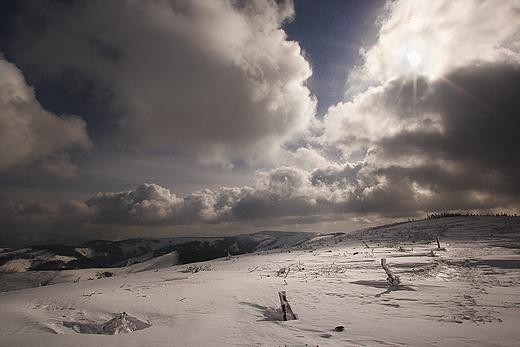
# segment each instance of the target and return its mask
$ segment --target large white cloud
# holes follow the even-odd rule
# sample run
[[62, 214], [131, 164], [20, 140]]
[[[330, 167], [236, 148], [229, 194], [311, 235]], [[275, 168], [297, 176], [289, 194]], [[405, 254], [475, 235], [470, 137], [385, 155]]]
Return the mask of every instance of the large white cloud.
[[238, 188], [221, 188], [215, 191], [206, 189], [192, 193], [184, 198], [179, 198], [169, 190], [158, 185], [145, 183], [133, 190], [114, 193], [99, 193], [91, 199], [84, 202], [93, 212], [91, 222], [98, 224], [136, 225], [176, 225], [180, 224], [221, 223], [234, 219], [231, 214], [231, 209], [241, 197], [252, 189], [248, 187]]
[[451, 1], [447, 0], [433, 1], [400, 0], [387, 2], [387, 16], [383, 18], [378, 43], [367, 51], [365, 69], [370, 77], [384, 80], [417, 70], [420, 74], [433, 78], [457, 68], [463, 67], [479, 62], [509, 61], [518, 64], [520, 60], [518, 56], [520, 23], [519, 18], [520, 0], [490, 1], [473, 0], [463, 1]]
[[77, 168], [70, 160], [67, 150], [73, 147], [90, 148], [92, 145], [88, 137], [85, 122], [78, 116], [58, 116], [44, 109], [35, 98], [33, 88], [27, 85], [23, 74], [17, 67], [0, 56], [0, 171], [7, 171], [16, 169], [26, 171], [29, 167], [41, 174], [42, 173], [60, 177], [68, 177], [76, 175]]
[[[316, 104], [304, 82], [312, 75], [310, 67], [301, 54], [298, 43], [286, 41], [286, 35], [280, 26], [295, 15], [291, 1], [278, 2], [273, 0], [250, 1], [214, 0], [102, 1], [77, 1], [66, 4], [55, 1], [32, 0], [24, 3], [24, 20], [19, 21], [17, 41], [14, 46], [17, 58], [39, 68], [41, 74], [47, 77], [73, 72], [108, 88], [114, 97], [113, 107], [123, 115], [118, 121], [127, 130], [126, 137], [127, 144], [135, 143], [162, 147], [180, 146], [207, 162], [225, 161], [229, 158], [267, 158], [277, 151], [280, 144], [306, 128], [313, 115]], [[43, 28], [36, 33], [31, 25], [41, 19], [45, 19]]]
[[315, 146], [339, 149], [345, 161], [363, 157], [364, 166], [358, 177], [357, 203], [350, 207], [360, 212], [405, 213], [433, 210], [487, 210], [507, 208], [517, 211], [520, 192], [520, 181], [516, 174], [519, 168], [518, 161], [512, 160], [520, 149], [520, 142], [516, 136], [520, 129], [518, 116], [519, 102], [515, 91], [520, 87], [520, 1], [439, 1], [431, 2], [402, 0], [387, 3], [387, 16], [383, 19], [378, 43], [366, 51], [364, 69], [356, 70], [351, 81], [372, 86], [330, 109], [323, 119], [321, 135], [315, 138]]

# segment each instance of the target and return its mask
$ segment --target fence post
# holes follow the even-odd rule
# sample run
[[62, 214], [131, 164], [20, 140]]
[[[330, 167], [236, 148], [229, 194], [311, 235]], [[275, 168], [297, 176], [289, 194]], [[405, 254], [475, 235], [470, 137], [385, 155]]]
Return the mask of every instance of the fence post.
[[287, 299], [285, 290], [278, 293], [280, 299], [283, 316], [283, 320], [286, 321], [288, 320], [288, 316], [289, 314], [289, 318], [296, 320], [298, 319], [296, 315], [293, 312]]
[[400, 280], [399, 276], [393, 274], [386, 264], [386, 259], [384, 258], [381, 259], [381, 264], [387, 275], [387, 280], [392, 286], [396, 286], [400, 284]]

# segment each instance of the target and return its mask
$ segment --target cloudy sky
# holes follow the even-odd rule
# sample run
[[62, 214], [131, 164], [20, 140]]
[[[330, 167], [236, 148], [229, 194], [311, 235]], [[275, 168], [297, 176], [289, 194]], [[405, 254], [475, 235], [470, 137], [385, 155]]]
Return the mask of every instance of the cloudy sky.
[[520, 1], [516, 0], [386, 0], [253, 0], [3, 0], [0, 7], [0, 240], [37, 239], [49, 234], [111, 238], [146, 236], [226, 235], [269, 229], [327, 232], [346, 231], [412, 218], [423, 218], [430, 212], [520, 213]]

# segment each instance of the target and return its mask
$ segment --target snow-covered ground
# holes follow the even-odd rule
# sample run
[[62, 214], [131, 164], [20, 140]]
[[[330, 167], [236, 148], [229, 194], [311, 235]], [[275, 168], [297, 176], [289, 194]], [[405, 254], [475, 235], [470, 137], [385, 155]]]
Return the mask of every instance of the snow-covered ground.
[[[456, 217], [405, 223], [347, 234], [325, 235], [308, 242], [302, 248], [280, 249], [193, 264], [171, 266], [168, 259], [153, 259], [151, 264], [141, 263], [139, 268], [122, 268], [114, 277], [72, 282], [80, 273], [94, 270], [77, 270], [66, 283], [0, 293], [0, 346], [311, 346], [520, 346], [520, 218], [496, 217]], [[292, 309], [299, 319], [283, 321], [278, 294], [285, 290]], [[390, 286], [380, 264], [383, 257], [388, 266], [401, 280], [400, 286]], [[436, 235], [442, 245], [438, 249]]]

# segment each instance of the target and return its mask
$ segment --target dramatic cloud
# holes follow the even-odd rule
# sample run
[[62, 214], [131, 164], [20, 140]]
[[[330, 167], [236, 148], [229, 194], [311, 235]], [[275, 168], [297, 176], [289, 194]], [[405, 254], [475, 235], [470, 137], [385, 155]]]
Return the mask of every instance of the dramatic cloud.
[[[364, 51], [365, 64], [352, 72], [346, 100], [330, 108], [322, 120], [311, 118], [315, 104], [304, 84], [311, 72], [296, 42], [287, 42], [280, 26], [294, 14], [290, 3], [275, 1], [132, 1], [108, 2], [99, 0], [66, 2], [31, 0], [25, 14], [30, 23], [41, 16], [47, 18], [37, 36], [23, 24], [16, 54], [28, 64], [42, 64], [45, 78], [72, 72], [95, 80], [114, 94], [113, 107], [124, 115], [118, 120], [126, 129], [126, 141], [162, 147], [182, 146], [207, 162], [224, 162], [230, 159], [272, 159], [270, 167], [257, 171], [251, 186], [199, 190], [180, 198], [159, 184], [142, 184], [133, 190], [99, 193], [90, 199], [59, 204], [30, 204], [3, 202], [0, 210], [5, 221], [39, 223], [66, 229], [75, 223], [87, 227], [160, 227], [234, 225], [304, 226], [308, 230], [317, 225], [339, 223], [332, 230], [346, 230], [347, 224], [421, 217], [428, 212], [455, 211], [518, 213], [520, 197], [519, 161], [520, 105], [520, 1], [417, 1], [409, 0], [387, 1], [377, 44]], [[60, 154], [66, 144], [80, 143], [77, 130], [72, 140], [59, 142], [50, 152]], [[84, 126], [79, 119], [54, 117], [54, 121]], [[27, 85], [13, 92], [25, 96]], [[19, 77], [20, 72], [5, 62]]]
[[59, 177], [68, 177], [76, 175], [77, 168], [71, 161], [67, 150], [73, 147], [90, 148], [92, 145], [87, 135], [85, 122], [78, 116], [58, 116], [43, 109], [36, 99], [32, 88], [26, 84], [23, 74], [15, 65], [6, 61], [0, 54], [0, 158], [0, 172], [19, 169], [25, 171], [30, 169], [36, 172]]
[[[43, 78], [53, 78], [71, 73], [82, 79], [88, 79], [108, 90], [113, 98], [113, 109], [123, 115], [118, 121], [125, 130], [126, 143], [164, 147], [179, 146], [194, 153], [205, 162], [222, 162], [235, 158], [250, 159], [255, 157], [268, 158], [278, 149], [280, 144], [306, 129], [315, 109], [315, 102], [304, 84], [311, 74], [310, 66], [301, 55], [298, 43], [286, 41], [286, 35], [280, 26], [294, 15], [292, 3], [288, 1], [179, 0], [139, 1], [76, 1], [68, 2], [32, 0], [23, 3], [23, 14], [18, 17], [18, 36], [14, 45], [16, 56], [28, 66], [37, 66]], [[34, 31], [34, 24], [43, 26], [38, 31]]]
[[520, 86], [520, 35], [520, 21], [519, 2], [442, 1], [424, 2], [403, 0], [387, 4], [389, 12], [383, 22], [378, 43], [366, 52], [366, 62], [363, 72], [356, 71], [355, 77], [360, 81], [371, 81], [372, 87], [354, 96], [352, 100], [332, 107], [324, 118], [322, 132], [316, 139], [315, 146], [338, 149], [344, 159], [362, 158], [364, 165], [358, 184], [365, 185], [358, 211], [371, 212], [391, 212], [396, 205], [403, 212], [458, 209], [467, 210], [517, 209], [520, 195], [520, 181], [516, 174], [519, 168], [518, 161], [513, 159], [520, 149], [520, 142], [515, 136], [520, 130], [518, 111], [520, 105], [516, 92]]

